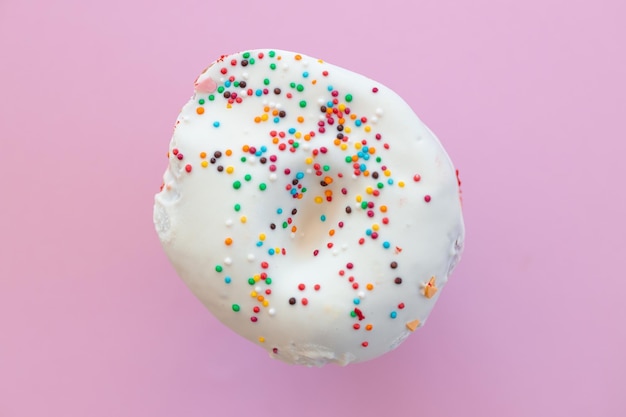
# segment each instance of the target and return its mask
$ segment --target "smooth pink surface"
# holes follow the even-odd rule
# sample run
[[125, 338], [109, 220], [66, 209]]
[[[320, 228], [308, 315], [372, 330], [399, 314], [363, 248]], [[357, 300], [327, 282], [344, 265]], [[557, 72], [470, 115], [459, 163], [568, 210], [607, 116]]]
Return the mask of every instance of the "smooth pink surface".
[[[428, 1], [242, 2], [115, 0], [97, 2], [73, 0], [46, 1], [0, 0], [0, 246], [0, 416], [108, 417], [233, 416], [611, 416], [626, 416], [625, 212], [626, 104], [625, 4], [622, 0]], [[210, 316], [176, 276], [162, 252], [152, 225], [152, 203], [167, 162], [165, 157], [175, 116], [191, 94], [197, 73], [221, 54], [260, 46], [296, 50], [363, 73], [397, 90], [441, 139], [462, 174], [467, 232], [466, 253], [427, 325], [395, 351], [374, 361], [345, 368], [306, 369], [270, 360], [263, 351], [230, 332]]]

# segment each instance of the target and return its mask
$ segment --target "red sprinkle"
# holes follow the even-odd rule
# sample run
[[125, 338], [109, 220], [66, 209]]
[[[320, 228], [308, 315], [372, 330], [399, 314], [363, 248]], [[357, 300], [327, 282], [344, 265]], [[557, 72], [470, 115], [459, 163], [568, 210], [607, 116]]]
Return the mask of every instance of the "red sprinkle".
[[191, 172], [192, 168], [192, 166], [188, 164], [188, 165], [185, 166], [186, 173], [187, 172]]

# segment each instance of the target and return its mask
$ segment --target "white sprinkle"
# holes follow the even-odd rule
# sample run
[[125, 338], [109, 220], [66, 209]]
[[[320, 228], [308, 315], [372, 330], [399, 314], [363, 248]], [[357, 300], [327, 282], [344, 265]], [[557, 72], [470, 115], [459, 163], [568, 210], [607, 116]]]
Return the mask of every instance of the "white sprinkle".
[[248, 79], [249, 77], [249, 73], [245, 72], [243, 72], [242, 76], [244, 79]]
[[270, 308], [268, 312], [270, 316], [274, 316], [275, 314], [276, 313], [274, 308]]
[[227, 219], [225, 223], [227, 227], [228, 226], [229, 227], [233, 225], [233, 220], [231, 219]]
[[251, 262], [255, 260], [255, 255], [253, 254], [248, 254], [247, 258], [249, 262], [250, 261]]
[[270, 181], [275, 181], [277, 178], [277, 174], [275, 173], [271, 173], [269, 176]]
[[363, 291], [359, 291], [361, 292], [358, 292], [358, 296], [361, 300], [362, 299], [365, 297], [365, 293]]
[[224, 264], [229, 265], [233, 264], [232, 263], [232, 259], [229, 257], [228, 257], [224, 259]]
[[377, 116], [381, 117], [384, 113], [382, 109], [383, 108], [377, 108], [375, 112]]

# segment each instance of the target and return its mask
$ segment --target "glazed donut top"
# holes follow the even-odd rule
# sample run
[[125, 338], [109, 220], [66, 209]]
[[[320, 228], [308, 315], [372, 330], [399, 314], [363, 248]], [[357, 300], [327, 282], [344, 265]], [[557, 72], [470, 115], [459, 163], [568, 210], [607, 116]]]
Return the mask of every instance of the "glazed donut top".
[[397, 347], [409, 334], [424, 323], [462, 252], [464, 235], [458, 175], [439, 141], [397, 94], [371, 79], [301, 54], [276, 50], [255, 50], [220, 57], [195, 80], [195, 92], [178, 117], [168, 153], [169, 163], [160, 192], [155, 197], [154, 222], [163, 247], [177, 272], [193, 292], [220, 321], [244, 337], [266, 349], [272, 357], [290, 363], [319, 366], [328, 363], [347, 364], [371, 359]]

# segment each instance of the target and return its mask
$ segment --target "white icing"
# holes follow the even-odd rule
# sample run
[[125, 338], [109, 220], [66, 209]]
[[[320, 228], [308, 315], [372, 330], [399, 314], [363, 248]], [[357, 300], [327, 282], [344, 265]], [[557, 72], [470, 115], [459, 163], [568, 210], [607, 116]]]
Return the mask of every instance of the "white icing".
[[[456, 173], [439, 141], [398, 95], [375, 81], [318, 60], [284, 51], [249, 51], [248, 65], [242, 67], [243, 53], [227, 56], [211, 65], [196, 81], [196, 85], [211, 85], [209, 78], [242, 101], [229, 103], [222, 92], [196, 91], [179, 116], [170, 146], [169, 164], [162, 189], [155, 197], [154, 223], [169, 260], [192, 291], [219, 320], [244, 337], [266, 349], [272, 357], [289, 363], [320, 366], [329, 363], [345, 364], [372, 359], [398, 346], [411, 332], [411, 323], [424, 323], [463, 250], [464, 229]], [[341, 116], [332, 112], [332, 123], [319, 108], [335, 98], [343, 120], [343, 131], [337, 131]], [[355, 154], [368, 173], [355, 174], [353, 164], [345, 159]], [[298, 187], [302, 198], [293, 198], [287, 187]], [[246, 146], [267, 150], [256, 155], [242, 149]], [[285, 110], [286, 115], [274, 121], [273, 111]], [[246, 81], [246, 88], [234, 87], [233, 82]], [[362, 208], [362, 201], [375, 203], [373, 208]], [[269, 94], [256, 95], [257, 90], [266, 88]], [[326, 191], [332, 191], [332, 201], [326, 201]], [[376, 151], [362, 153], [365, 145]], [[268, 113], [267, 121], [254, 121]], [[433, 276], [437, 290], [428, 284]], [[339, 132], [345, 136], [335, 144]], [[357, 125], [362, 116], [369, 120]], [[214, 152], [222, 152], [213, 162]], [[328, 176], [333, 183], [323, 185]], [[235, 77], [228, 88], [229, 77]]]

